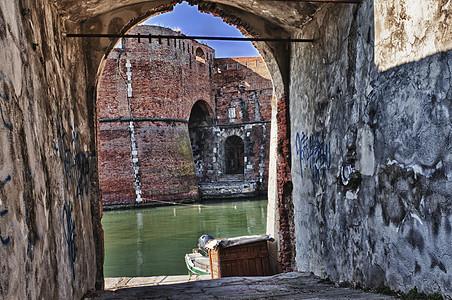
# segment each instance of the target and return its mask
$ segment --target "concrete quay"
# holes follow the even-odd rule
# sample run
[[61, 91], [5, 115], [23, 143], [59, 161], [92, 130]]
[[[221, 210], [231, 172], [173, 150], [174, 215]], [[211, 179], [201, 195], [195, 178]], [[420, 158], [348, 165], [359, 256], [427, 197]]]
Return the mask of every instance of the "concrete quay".
[[199, 277], [179, 276], [167, 276], [132, 278], [106, 278], [106, 291], [90, 294], [86, 299], [280, 299], [393, 299], [393, 297], [365, 292], [348, 288], [337, 287], [333, 284], [324, 283], [320, 278], [307, 273], [292, 272], [272, 276], [260, 277], [233, 277], [208, 280], [208, 276]]

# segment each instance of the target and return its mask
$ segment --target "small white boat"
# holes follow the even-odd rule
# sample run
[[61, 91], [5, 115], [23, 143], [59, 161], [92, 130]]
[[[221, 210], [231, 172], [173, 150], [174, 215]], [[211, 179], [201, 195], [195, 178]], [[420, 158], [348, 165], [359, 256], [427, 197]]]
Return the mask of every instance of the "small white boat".
[[190, 274], [197, 275], [210, 275], [210, 261], [209, 257], [203, 256], [201, 253], [197, 252], [192, 252], [194, 253], [189, 253], [185, 255], [185, 260], [188, 271], [189, 270]]

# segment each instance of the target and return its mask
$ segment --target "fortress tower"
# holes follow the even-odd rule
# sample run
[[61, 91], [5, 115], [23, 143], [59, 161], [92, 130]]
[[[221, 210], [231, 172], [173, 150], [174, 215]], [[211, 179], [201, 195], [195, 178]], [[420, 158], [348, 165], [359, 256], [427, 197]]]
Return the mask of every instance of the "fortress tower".
[[[153, 39], [122, 39], [122, 45], [111, 52], [104, 69], [99, 90], [98, 105], [99, 135], [99, 164], [102, 199], [104, 204], [119, 204], [158, 200], [177, 200], [215, 197], [248, 196], [266, 191], [268, 171], [268, 144], [270, 133], [270, 105], [272, 94], [272, 84], [262, 58], [239, 58], [215, 59], [214, 49], [193, 40]], [[169, 29], [147, 25], [134, 28], [131, 33], [147, 35], [181, 35]]]

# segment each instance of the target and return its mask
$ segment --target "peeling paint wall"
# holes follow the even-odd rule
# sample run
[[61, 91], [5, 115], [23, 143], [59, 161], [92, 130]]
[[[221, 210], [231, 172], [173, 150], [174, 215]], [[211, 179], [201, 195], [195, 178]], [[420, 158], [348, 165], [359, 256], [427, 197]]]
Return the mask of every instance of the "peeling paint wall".
[[446, 0], [399, 0], [393, 1], [375, 0], [374, 10], [375, 16], [375, 62], [380, 70], [386, 70], [404, 63], [416, 61], [439, 52], [451, 50], [452, 48], [452, 1]]
[[62, 26], [63, 22], [56, 7], [48, 1], [40, 0], [24, 1], [0, 1], [0, 56], [2, 60], [0, 71], [0, 240], [0, 299], [65, 299], [80, 298], [89, 290], [95, 288], [97, 274], [95, 240], [100, 237], [94, 232], [93, 219], [99, 219], [98, 203], [96, 199], [97, 187], [96, 183], [97, 165], [94, 136], [95, 127], [92, 103], [88, 98], [85, 76], [86, 72], [83, 50], [77, 42], [64, 39], [61, 33], [67, 30], [76, 31], [78, 27], [69, 22]]
[[[293, 198], [295, 214], [296, 266], [301, 271], [310, 271], [334, 281], [353, 285], [376, 287], [383, 284], [393, 289], [407, 291], [414, 287], [429, 293], [438, 292], [452, 295], [452, 209], [452, 143], [451, 139], [452, 127], [452, 52], [430, 53], [420, 61], [401, 64], [396, 54], [400, 47], [386, 43], [384, 51], [385, 66], [393, 68], [380, 73], [374, 59], [374, 12], [373, 1], [364, 1], [359, 5], [326, 5], [296, 37], [317, 36], [316, 42], [309, 44], [296, 44], [292, 46], [290, 97]], [[387, 21], [398, 21], [401, 14], [387, 14]], [[438, 30], [438, 34], [449, 35], [450, 27]], [[376, 11], [381, 11], [384, 2], [376, 1]], [[407, 24], [406, 30], [415, 30], [417, 25]], [[385, 9], [389, 9], [396, 4], [389, 4]], [[440, 45], [443, 39], [434, 39]], [[377, 34], [380, 29], [377, 21]]]

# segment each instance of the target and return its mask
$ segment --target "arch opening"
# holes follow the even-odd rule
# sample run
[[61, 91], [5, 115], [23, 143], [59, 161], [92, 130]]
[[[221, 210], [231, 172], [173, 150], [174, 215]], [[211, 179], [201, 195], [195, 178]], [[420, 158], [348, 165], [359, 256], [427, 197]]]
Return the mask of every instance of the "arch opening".
[[[244, 123], [239, 126], [243, 129], [232, 130], [238, 133], [242, 130], [240, 134], [243, 138], [237, 137], [241, 142], [242, 147], [233, 148], [232, 143], [228, 143], [228, 147], [219, 145], [216, 149], [212, 147], [212, 153], [224, 154], [229, 157], [230, 163], [234, 158], [236, 163], [227, 165], [226, 160], [219, 161], [218, 164], [219, 175], [215, 175], [217, 180], [225, 179], [225, 175], [240, 175], [241, 179], [246, 179], [251, 174], [246, 174], [248, 169], [245, 165], [245, 149], [246, 142], [244, 141], [246, 132], [244, 131], [246, 123], [242, 122], [260, 122], [266, 125], [261, 129], [257, 129], [266, 132], [267, 137], [270, 137], [270, 117], [265, 121], [261, 117], [262, 111], [259, 111], [259, 108], [253, 108], [253, 113], [248, 114], [249, 109], [243, 101], [237, 101], [238, 105], [243, 105], [237, 111], [237, 117], [241, 115], [238, 123]], [[264, 57], [268, 59], [270, 63], [270, 67], [274, 72], [271, 73], [273, 77], [267, 76], [271, 86], [271, 94], [268, 100], [266, 111], [269, 117], [271, 114], [271, 103], [274, 103], [276, 98], [280, 98], [283, 94], [282, 80], [278, 64], [273, 56], [269, 47], [264, 43], [256, 43], [256, 47], [261, 50]], [[201, 100], [194, 104], [187, 122], [189, 131], [196, 127], [209, 126], [213, 126], [213, 120], [216, 120], [216, 113], [210, 106], [208, 102]], [[195, 48], [188, 43], [182, 42], [182, 51], [190, 48], [189, 54], [196, 54], [192, 56], [195, 60], [199, 61], [199, 58], [213, 60], [211, 54], [208, 54], [199, 47]], [[237, 71], [243, 69], [248, 69], [254, 72], [258, 67], [265, 66], [265, 63], [234, 62], [235, 68], [228, 71]], [[181, 48], [181, 43], [175, 43], [174, 46], [172, 41], [163, 41], [161, 44], [160, 41], [153, 41], [149, 44], [161, 45], [167, 47], [172, 46], [176, 48]], [[130, 98], [130, 106], [134, 109], [139, 107], [135, 98], [135, 91], [132, 84], [132, 90]], [[250, 87], [239, 86], [241, 94]], [[257, 184], [266, 189], [266, 183], [262, 183], [262, 178]], [[120, 31], [132, 30], [129, 24]], [[175, 118], [187, 119], [187, 115], [179, 115]], [[253, 94], [253, 101], [255, 102], [259, 95]], [[127, 59], [124, 59], [123, 66], [127, 68]], [[258, 170], [257, 173], [268, 173], [269, 171]], [[139, 114], [131, 117], [142, 118]], [[271, 228], [276, 225], [272, 220]], [[131, 146], [131, 152], [137, 151]], [[210, 73], [214, 63], [209, 67]], [[135, 187], [140, 186], [142, 189], [142, 185], [134, 184]], [[106, 62], [103, 61], [100, 69], [104, 69], [102, 65]], [[138, 172], [142, 172], [143, 168], [140, 167]], [[124, 46], [118, 51], [124, 51]], [[192, 135], [190, 131], [190, 140], [192, 139]], [[127, 75], [127, 70], [122, 73]], [[253, 114], [260, 117], [254, 118]], [[272, 201], [277, 201], [273, 196]], [[156, 115], [150, 118], [158, 118]], [[143, 45], [147, 43], [142, 40]], [[168, 78], [173, 79], [175, 78], [170, 76]], [[261, 155], [268, 157], [268, 154]], [[241, 31], [245, 31], [243, 26]], [[244, 114], [246, 118], [241, 118]], [[195, 151], [193, 151], [193, 156], [195, 156]], [[276, 80], [277, 84], [273, 85]], [[250, 94], [253, 92], [249, 89]], [[269, 143], [265, 146], [268, 147]], [[192, 148], [194, 143], [192, 142]]]
[[224, 154], [225, 168], [225, 174], [230, 175], [242, 175], [244, 172], [244, 144], [243, 139], [239, 137], [234, 135], [234, 136], [229, 137], [225, 140], [224, 144], [224, 148], [225, 156]]
[[199, 47], [196, 50], [196, 59], [197, 61], [202, 63], [205, 64], [206, 62], [204, 51]]
[[205, 158], [207, 154], [211, 150], [209, 146], [206, 142], [206, 140], [212, 140], [213, 136], [209, 128], [214, 122], [212, 109], [208, 103], [203, 100], [198, 100], [193, 106], [190, 113], [189, 123], [188, 123], [191, 146], [195, 168], [195, 170], [198, 180], [198, 185], [200, 181], [206, 180], [207, 175], [206, 160]]
[[202, 100], [198, 100], [193, 106], [190, 113], [189, 121], [189, 128], [196, 126], [203, 125], [211, 125], [213, 122], [213, 114], [212, 109], [208, 103], [206, 101]]

